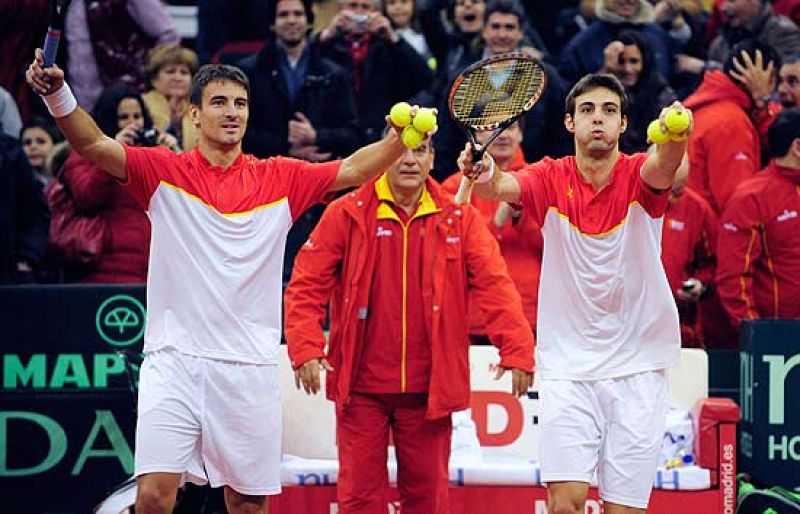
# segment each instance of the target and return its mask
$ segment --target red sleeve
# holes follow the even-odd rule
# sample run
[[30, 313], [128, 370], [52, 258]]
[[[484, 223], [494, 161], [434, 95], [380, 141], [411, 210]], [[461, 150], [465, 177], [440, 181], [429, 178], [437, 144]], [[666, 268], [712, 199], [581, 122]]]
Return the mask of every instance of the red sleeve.
[[320, 163], [311, 163], [296, 159], [281, 157], [274, 157], [266, 162], [271, 161], [281, 179], [286, 185], [288, 198], [293, 220], [297, 220], [306, 210], [315, 204], [326, 201], [326, 197], [337, 176], [342, 160]]
[[284, 293], [284, 329], [289, 355], [293, 368], [297, 368], [310, 359], [325, 357], [325, 336], [322, 328], [328, 303], [339, 279], [340, 269], [348, 237], [341, 221], [343, 213], [335, 203], [325, 210], [318, 224], [296, 256], [291, 280]]
[[717, 244], [717, 265], [716, 282], [719, 296], [725, 309], [729, 314], [736, 327], [742, 319], [756, 319], [760, 317], [755, 309], [755, 298], [753, 292], [754, 263], [760, 259], [762, 251], [759, 216], [756, 198], [750, 194], [737, 194], [732, 197], [721, 218]]
[[707, 155], [709, 187], [715, 203], [720, 211], [724, 209], [726, 204], [738, 185], [756, 173], [760, 167], [760, 157], [758, 153], [759, 143], [757, 136], [752, 129], [742, 123], [723, 123], [717, 128], [718, 132], [714, 134], [715, 140], [707, 148]]
[[166, 171], [174, 162], [180, 158], [177, 154], [162, 146], [152, 147], [135, 147], [123, 145], [125, 151], [127, 179], [122, 183], [127, 190], [146, 211], [148, 209], [150, 200]]
[[556, 203], [549, 196], [550, 187], [549, 183], [556, 171], [555, 161], [546, 158], [538, 162], [527, 166], [516, 172], [511, 172], [512, 176], [519, 182], [521, 192], [520, 197], [520, 203], [530, 212], [534, 219], [540, 226], [543, 225], [545, 216], [549, 207]]

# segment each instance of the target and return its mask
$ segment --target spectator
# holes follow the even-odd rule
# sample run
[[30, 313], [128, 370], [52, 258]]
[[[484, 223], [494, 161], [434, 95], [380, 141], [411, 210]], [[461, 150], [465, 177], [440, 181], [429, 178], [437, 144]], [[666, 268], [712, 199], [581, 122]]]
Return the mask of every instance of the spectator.
[[[547, 85], [541, 98], [530, 112], [524, 116], [522, 147], [527, 161], [537, 160], [545, 156], [560, 156], [569, 152], [572, 147], [571, 139], [565, 130], [559, 130], [563, 123], [563, 101], [566, 93], [564, 85], [556, 69], [547, 63], [543, 63], [547, 76]], [[515, 51], [530, 53], [530, 48], [523, 46], [523, 32], [524, 12], [517, 0], [492, 0], [486, 7], [484, 24], [481, 39], [482, 57]], [[462, 131], [449, 116], [442, 116], [440, 120], [436, 143], [436, 157], [434, 177], [441, 181], [456, 169], [456, 160], [466, 140]], [[440, 105], [439, 112], [448, 112], [446, 97]], [[457, 68], [459, 72], [472, 63], [464, 61]], [[456, 77], [449, 78], [449, 84]]]
[[780, 59], [774, 50], [754, 41], [747, 41], [736, 46], [726, 62], [723, 70], [707, 70], [697, 91], [688, 97], [685, 102], [686, 107], [693, 110], [695, 127], [689, 142], [690, 173], [687, 184], [709, 202], [717, 215], [723, 210], [728, 199], [739, 183], [753, 175], [760, 168], [761, 156], [761, 146], [758, 128], [753, 121], [754, 111], [769, 110], [768, 101], [772, 90], [748, 90], [740, 78], [750, 73], [773, 76], [770, 87], [774, 88], [774, 68], [780, 65]]
[[[479, 39], [483, 24], [486, 4], [485, 0], [421, 0], [418, 6], [420, 26], [429, 47], [437, 63], [437, 81], [442, 82], [440, 89], [445, 88], [444, 80], [451, 72], [447, 71], [448, 63], [456, 64], [461, 62], [463, 54], [467, 54], [468, 61], [475, 61], [479, 54], [474, 50], [474, 45]], [[451, 21], [451, 28], [446, 27], [442, 19], [442, 11], [446, 7], [446, 18]]]
[[[352, 78], [342, 67], [321, 55], [318, 43], [307, 35], [314, 20], [309, 0], [278, 0], [270, 11], [269, 25], [273, 27], [273, 33], [264, 47], [257, 55], [245, 59], [239, 64], [250, 80], [252, 116], [244, 140], [244, 149], [260, 157], [287, 155], [313, 162], [320, 162], [348, 155], [358, 146], [361, 137], [355, 103]], [[316, 224], [322, 211], [322, 206], [314, 206], [297, 219], [287, 237], [283, 272], [284, 284], [288, 283], [297, 251], [306, 240]]]
[[665, 214], [662, 233], [662, 261], [670, 287], [675, 298], [680, 318], [682, 346], [705, 348], [706, 344], [701, 319], [708, 314], [703, 309], [714, 294], [713, 283], [716, 260], [717, 218], [707, 201], [685, 185], [689, 166], [685, 162], [676, 175]]
[[[448, 481], [452, 412], [468, 408], [470, 398], [466, 295], [488, 312], [487, 332], [500, 349], [499, 375], [512, 370], [512, 395], [525, 395], [532, 382], [534, 340], [531, 329], [524, 317], [520, 300], [492, 236], [474, 207], [458, 205], [428, 174], [433, 161], [432, 143], [426, 139], [417, 149], [407, 151], [381, 176], [330, 205], [298, 257], [292, 279], [285, 293], [285, 333], [298, 387], [315, 394], [320, 390], [320, 368], [327, 369], [327, 396], [336, 403], [336, 427], [340, 472], [336, 491], [340, 514], [385, 512], [387, 501], [387, 448], [391, 429], [398, 462], [398, 486], [404, 514], [449, 514]], [[331, 314], [330, 337], [327, 347], [322, 322], [329, 301]]]
[[722, 216], [718, 245], [717, 285], [724, 306], [737, 326], [743, 319], [800, 318], [800, 274], [796, 273], [800, 265], [800, 198], [800, 111], [791, 109], [780, 112], [768, 130], [768, 139], [774, 158], [765, 169], [739, 186], [728, 203]]
[[638, 31], [648, 40], [653, 51], [655, 68], [663, 77], [670, 79], [672, 75], [672, 61], [674, 53], [672, 42], [666, 32], [653, 22], [654, 16], [652, 6], [645, 0], [596, 0], [596, 20], [585, 30], [577, 34], [562, 50], [559, 56], [559, 70], [567, 82], [573, 82], [587, 73], [592, 73], [602, 68], [604, 61], [604, 49], [617, 38], [617, 34], [622, 30], [631, 29]]
[[65, 33], [67, 42], [67, 66], [75, 96], [84, 109], [91, 110], [104, 88], [120, 82], [127, 83], [140, 91], [144, 90], [146, 81], [142, 70], [151, 48], [160, 44], [174, 45], [179, 43], [179, 34], [161, 0], [72, 0], [67, 13]]
[[625, 87], [628, 98], [627, 127], [620, 137], [620, 150], [626, 153], [643, 152], [648, 148], [646, 131], [648, 124], [659, 115], [662, 108], [669, 105], [677, 98], [675, 93], [655, 68], [653, 54], [647, 39], [638, 31], [626, 30], [619, 33], [616, 40], [609, 44], [604, 51], [605, 61], [602, 72], [615, 74]]
[[[542, 259], [543, 239], [540, 227], [529, 213], [512, 204], [490, 200], [473, 195], [470, 202], [481, 214], [485, 222], [498, 241], [510, 275], [521, 297], [525, 316], [535, 333], [539, 285], [539, 275]], [[517, 122], [499, 135], [487, 148], [499, 170], [506, 172], [519, 170], [527, 164], [516, 157], [521, 153], [522, 129]], [[469, 332], [473, 342], [485, 343], [488, 313], [481, 310], [475, 302], [471, 302], [469, 312]], [[462, 175], [461, 173], [454, 173], [443, 184], [444, 189], [453, 194], [457, 191]], [[480, 132], [477, 136], [482, 143], [489, 136], [489, 132]]]
[[416, 12], [416, 0], [385, 0], [383, 3], [383, 13], [390, 21], [397, 34], [416, 50], [419, 55], [424, 58], [430, 67], [435, 70], [436, 68], [436, 61], [430, 59], [433, 57], [427, 43], [424, 35], [417, 29], [415, 16]]
[[753, 39], [774, 48], [781, 57], [794, 53], [800, 52], [800, 29], [789, 18], [774, 13], [768, 0], [726, 0], [723, 5], [723, 9], [726, 19], [722, 32], [712, 42], [709, 49], [708, 59], [720, 63], [724, 63], [730, 54], [733, 46], [742, 41], [749, 39]]
[[34, 281], [34, 274], [43, 258], [50, 220], [49, 211], [42, 192], [42, 187], [32, 171], [18, 139], [0, 132], [0, 284], [28, 283]]
[[[67, 282], [95, 283], [142, 283], [146, 282], [150, 242], [150, 223], [148, 217], [125, 187], [101, 168], [73, 151], [63, 165], [59, 179], [63, 182], [79, 212], [102, 216], [107, 228], [107, 243], [97, 262], [88, 269], [63, 269]], [[120, 84], [106, 89], [97, 100], [93, 116], [102, 132], [122, 143], [134, 146], [152, 146], [156, 143], [177, 150], [177, 142], [173, 136], [161, 132], [156, 141], [145, 139], [143, 129], [153, 128], [152, 121], [140, 95], [128, 85]], [[55, 207], [52, 215], [58, 216]]]
[[0, 132], [4, 133], [12, 137], [16, 137], [19, 133], [22, 127], [22, 123], [18, 109], [14, 99], [6, 89], [0, 86]]
[[251, 107], [252, 115], [244, 143], [245, 150], [259, 157], [287, 155], [313, 162], [325, 161], [348, 155], [359, 145], [360, 137], [351, 76], [342, 67], [321, 55], [319, 44], [307, 35], [314, 20], [310, 0], [279, 0], [270, 11], [269, 25], [273, 27], [273, 33], [262, 50], [256, 55], [245, 59], [239, 64], [251, 83]]
[[63, 137], [55, 124], [49, 119], [36, 116], [28, 122], [24, 124], [19, 134], [19, 138], [22, 144], [23, 150], [30, 166], [34, 172], [37, 179], [41, 182], [43, 187], [47, 185], [53, 177], [46, 166], [46, 160], [56, 144], [62, 141]]
[[180, 147], [185, 150], [192, 150], [197, 144], [197, 131], [192, 120], [188, 101], [192, 77], [197, 70], [198, 64], [197, 55], [191, 50], [175, 45], [161, 45], [151, 51], [144, 69], [149, 84], [152, 89], [141, 96], [153, 120], [153, 126], [176, 137]]
[[346, 69], [352, 76], [362, 137], [365, 142], [373, 142], [379, 139], [385, 125], [384, 116], [396, 102], [409, 99], [432, 83], [433, 73], [420, 55], [396, 33], [388, 19], [380, 11], [380, 0], [339, 0], [340, 9], [327, 28], [320, 33], [317, 39], [322, 56], [330, 59]]
[[800, 108], [800, 52], [789, 56], [784, 60], [778, 74], [778, 84], [777, 89], [780, 102], [783, 108]]

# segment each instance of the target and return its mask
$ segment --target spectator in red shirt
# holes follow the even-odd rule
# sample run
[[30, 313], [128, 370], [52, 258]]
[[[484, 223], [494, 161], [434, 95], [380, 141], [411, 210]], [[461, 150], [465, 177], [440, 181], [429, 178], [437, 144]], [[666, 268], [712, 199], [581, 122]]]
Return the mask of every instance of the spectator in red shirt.
[[[386, 465], [390, 429], [398, 458], [398, 486], [404, 514], [448, 514], [448, 471], [452, 412], [468, 408], [470, 398], [467, 325], [467, 295], [488, 313], [486, 331], [500, 350], [499, 376], [511, 369], [513, 395], [523, 395], [532, 383], [534, 338], [522, 311], [520, 299], [506, 268], [497, 245], [476, 208], [458, 205], [429, 175], [434, 155], [429, 139], [416, 149], [407, 151], [384, 175], [331, 204], [297, 257], [292, 279], [285, 293], [285, 333], [298, 387], [302, 384], [308, 394], [320, 390], [320, 368], [327, 369], [326, 394], [336, 405], [337, 437], [340, 467], [337, 491], [340, 514], [377, 514], [386, 512], [388, 479]], [[331, 322], [328, 348], [321, 324], [329, 301]]]
[[737, 188], [722, 215], [718, 246], [717, 286], [724, 306], [736, 324], [745, 319], [780, 318], [800, 318], [800, 215], [800, 128], [800, 112], [796, 110], [785, 110], [778, 114], [768, 133], [770, 148], [775, 157], [766, 168]]

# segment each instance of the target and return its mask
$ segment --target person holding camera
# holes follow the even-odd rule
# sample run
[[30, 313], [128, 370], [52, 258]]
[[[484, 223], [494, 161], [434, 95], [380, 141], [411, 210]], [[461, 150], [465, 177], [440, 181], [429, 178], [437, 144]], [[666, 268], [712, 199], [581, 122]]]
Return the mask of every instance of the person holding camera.
[[381, 13], [381, 0], [339, 0], [339, 11], [332, 19], [329, 25], [319, 33], [317, 41], [322, 56], [331, 60], [348, 70], [352, 76], [361, 131], [366, 143], [380, 140], [385, 124], [384, 116], [395, 103], [408, 100], [433, 82], [433, 73], [423, 57], [394, 30], [388, 18]]
[[[99, 217], [104, 221], [104, 242], [102, 251], [94, 262], [80, 267], [59, 262], [65, 281], [85, 283], [144, 283], [146, 279], [150, 242], [150, 223], [148, 217], [127, 190], [117, 181], [100, 167], [71, 151], [60, 172], [53, 171], [65, 187], [73, 205], [68, 207], [52, 201], [52, 195], [48, 194], [54, 220], [58, 215], [59, 208], [74, 208], [80, 216]], [[122, 143], [134, 146], [164, 146], [176, 152], [180, 151], [177, 139], [171, 135], [153, 128], [152, 119], [139, 93], [127, 85], [119, 84], [105, 89], [95, 105], [92, 116], [103, 133]]]

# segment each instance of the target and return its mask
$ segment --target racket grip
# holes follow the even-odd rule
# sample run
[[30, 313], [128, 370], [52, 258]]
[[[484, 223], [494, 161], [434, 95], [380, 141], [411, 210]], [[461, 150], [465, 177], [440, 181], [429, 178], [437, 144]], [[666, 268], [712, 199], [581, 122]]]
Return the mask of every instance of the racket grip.
[[465, 176], [462, 176], [458, 189], [455, 195], [455, 202], [460, 205], [464, 205], [470, 202], [471, 195], [474, 184], [474, 180], [469, 179]]
[[49, 28], [43, 45], [44, 63], [45, 68], [53, 66], [55, 62], [62, 30], [51, 28]]

